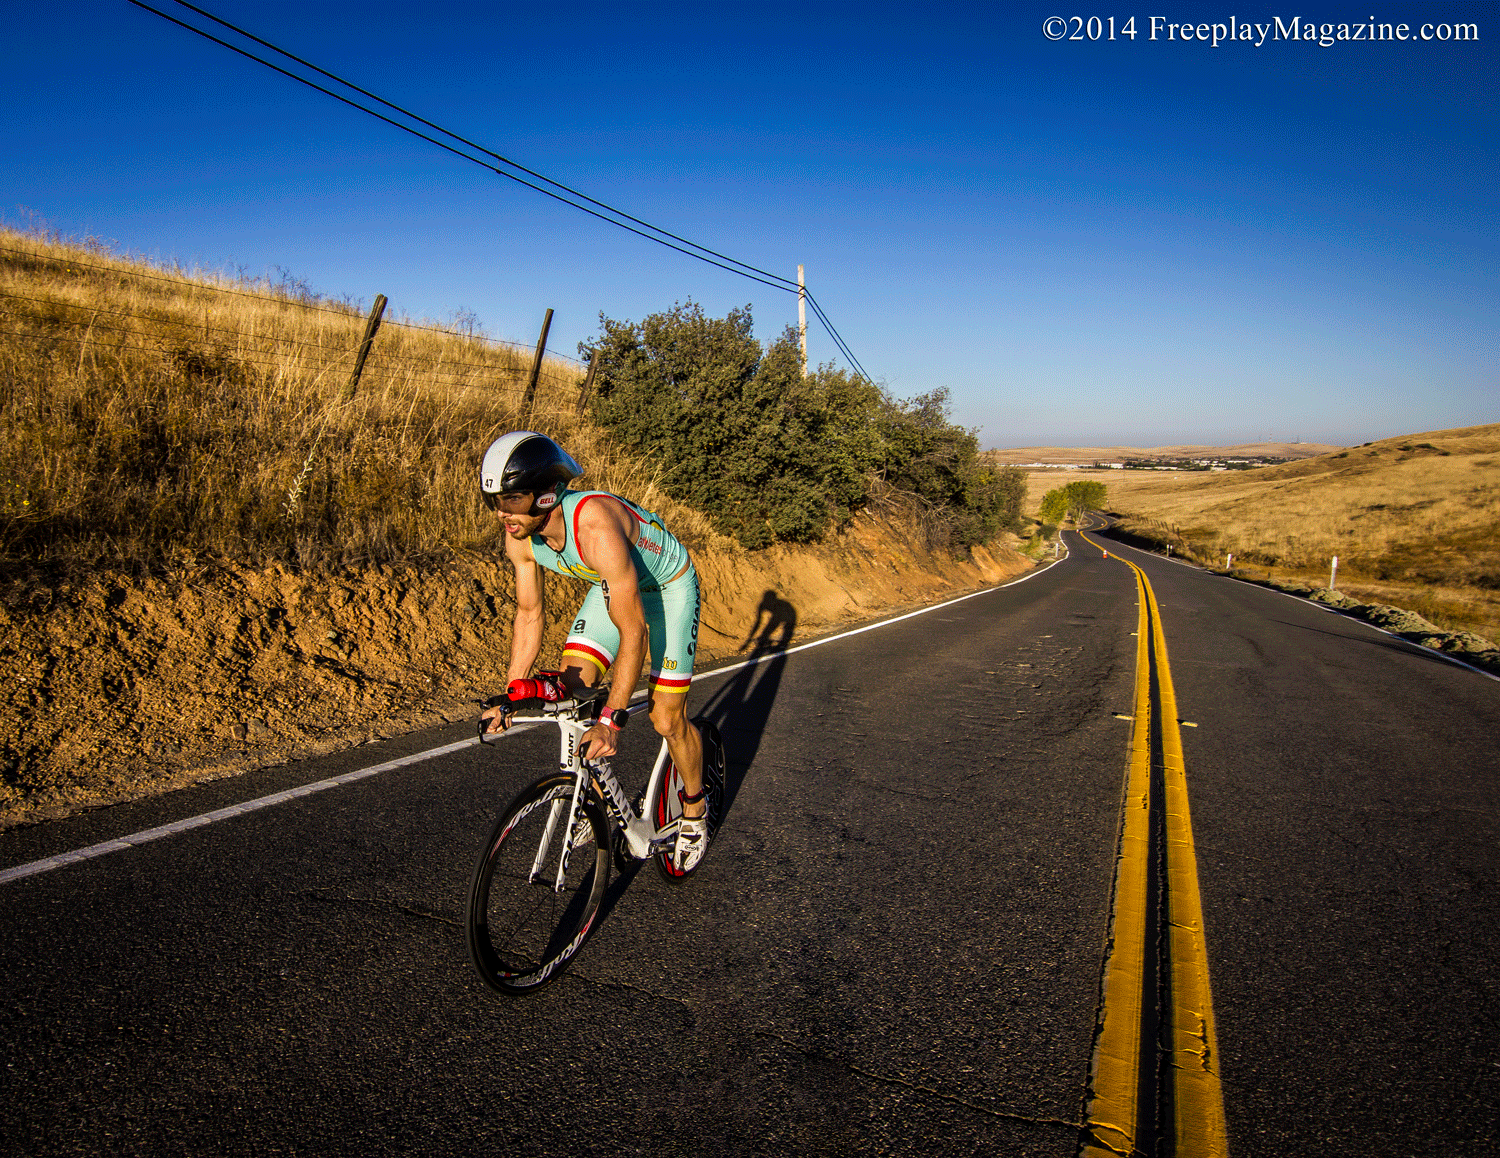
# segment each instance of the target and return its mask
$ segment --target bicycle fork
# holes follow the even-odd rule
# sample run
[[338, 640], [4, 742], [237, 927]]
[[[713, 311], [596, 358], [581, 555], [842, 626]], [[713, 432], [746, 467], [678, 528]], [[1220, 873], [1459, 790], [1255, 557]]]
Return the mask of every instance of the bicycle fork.
[[[552, 887], [554, 894], [561, 894], [573, 847], [573, 836], [580, 810], [579, 806], [584, 779], [582, 766], [577, 755], [577, 742], [586, 727], [557, 721], [562, 732], [560, 768], [573, 776], [573, 787], [567, 808], [560, 854]], [[542, 878], [545, 864], [559, 821], [564, 815], [564, 800], [560, 796], [553, 799], [546, 824], [528, 878], [528, 883], [535, 884]]]

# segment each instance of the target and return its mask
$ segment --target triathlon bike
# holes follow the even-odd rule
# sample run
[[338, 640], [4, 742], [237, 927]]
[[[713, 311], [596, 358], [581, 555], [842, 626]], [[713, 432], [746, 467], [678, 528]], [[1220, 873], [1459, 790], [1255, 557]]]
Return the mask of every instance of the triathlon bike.
[[[558, 975], [583, 945], [593, 928], [608, 884], [611, 865], [625, 873], [650, 858], [667, 881], [681, 884], [698, 869], [680, 869], [674, 856], [681, 806], [678, 795], [683, 785], [663, 740], [646, 788], [631, 802], [608, 760], [590, 760], [580, 749], [581, 736], [595, 723], [605, 698], [602, 690], [556, 703], [533, 698], [514, 702], [513, 722], [540, 721], [558, 726], [560, 737], [559, 769], [523, 789], [500, 814], [478, 859], [468, 893], [466, 923], [470, 958], [487, 983], [504, 994], [530, 993]], [[725, 761], [723, 743], [715, 724], [701, 718], [694, 721], [702, 736], [709, 842], [714, 838], [723, 815]], [[485, 721], [480, 720], [481, 743], [485, 742]]]

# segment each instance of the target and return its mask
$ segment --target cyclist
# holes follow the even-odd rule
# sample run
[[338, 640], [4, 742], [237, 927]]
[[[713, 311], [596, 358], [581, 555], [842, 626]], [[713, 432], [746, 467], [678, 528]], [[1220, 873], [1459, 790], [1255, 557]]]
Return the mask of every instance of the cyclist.
[[[594, 685], [613, 667], [614, 679], [599, 721], [582, 737], [590, 757], [605, 758], [616, 753], [615, 735], [649, 653], [651, 661], [649, 719], [664, 739], [686, 789], [678, 793], [684, 810], [673, 859], [680, 871], [695, 868], [707, 846], [707, 803], [703, 793], [701, 736], [686, 714], [686, 694], [691, 682], [699, 617], [699, 588], [690, 554], [657, 517], [625, 499], [606, 492], [569, 490], [567, 484], [584, 470], [550, 438], [532, 431], [515, 431], [495, 440], [484, 454], [480, 470], [481, 498], [503, 524], [505, 553], [516, 571], [516, 612], [507, 680], [526, 678], [540, 651], [544, 629], [543, 568], [584, 579], [593, 584], [575, 618], [562, 655], [562, 680], [569, 693]], [[503, 705], [485, 711], [489, 733], [509, 727], [509, 710]]]

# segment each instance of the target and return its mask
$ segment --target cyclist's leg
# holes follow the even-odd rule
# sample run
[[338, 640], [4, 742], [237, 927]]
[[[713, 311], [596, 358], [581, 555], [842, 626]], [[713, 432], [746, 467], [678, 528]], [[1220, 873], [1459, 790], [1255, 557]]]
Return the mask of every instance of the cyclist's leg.
[[711, 803], [705, 791], [704, 746], [702, 734], [686, 715], [686, 701], [695, 661], [700, 604], [696, 574], [693, 570], [653, 596], [646, 606], [652, 649], [650, 717], [657, 733], [664, 737], [682, 786], [680, 799], [675, 801], [660, 800], [657, 806], [659, 823], [674, 811], [680, 819], [675, 846], [669, 858], [662, 858], [657, 865], [669, 880], [680, 880], [693, 873], [701, 860], [710, 840]]
[[600, 586], [590, 587], [575, 617], [564, 647], [561, 664], [565, 684], [574, 689], [595, 686], [607, 672], [619, 649], [619, 632], [608, 615], [607, 604]]
[[[650, 719], [657, 733], [666, 739], [670, 755], [683, 780], [685, 793], [690, 797], [698, 796], [702, 790], [702, 740], [697, 728], [688, 720], [686, 713], [686, 697], [684, 693], [664, 692], [659, 685], [653, 685], [650, 709]], [[706, 806], [700, 800], [684, 804], [684, 814], [691, 818], [701, 817], [706, 811]]]
[[[686, 716], [686, 701], [694, 666], [699, 619], [700, 601], [696, 572], [690, 567], [687, 573], [659, 591], [642, 594], [650, 638], [651, 663], [649, 716], [657, 733], [666, 739], [671, 757], [683, 780], [686, 794], [693, 797], [702, 793], [702, 741], [697, 729]], [[684, 815], [691, 819], [704, 816], [707, 810], [702, 799], [684, 805]]]

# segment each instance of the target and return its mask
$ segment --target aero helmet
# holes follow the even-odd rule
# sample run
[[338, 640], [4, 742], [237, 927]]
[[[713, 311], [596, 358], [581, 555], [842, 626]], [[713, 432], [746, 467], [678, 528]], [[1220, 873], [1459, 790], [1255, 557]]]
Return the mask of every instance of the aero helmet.
[[480, 470], [481, 496], [488, 509], [496, 510], [500, 494], [531, 493], [536, 497], [531, 513], [539, 513], [552, 507], [569, 481], [584, 473], [578, 463], [547, 436], [531, 431], [515, 431], [494, 440], [483, 457]]

